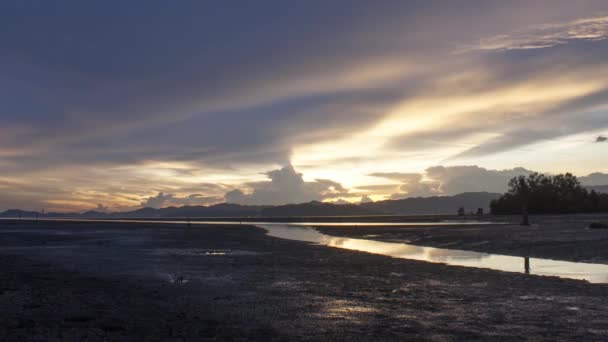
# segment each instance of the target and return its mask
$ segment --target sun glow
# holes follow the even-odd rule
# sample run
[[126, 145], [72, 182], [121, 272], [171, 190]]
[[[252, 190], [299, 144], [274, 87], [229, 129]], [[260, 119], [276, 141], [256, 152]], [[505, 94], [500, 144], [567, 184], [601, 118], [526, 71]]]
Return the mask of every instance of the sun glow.
[[369, 184], [370, 180], [366, 175], [372, 172], [382, 170], [400, 170], [404, 172], [419, 172], [432, 165], [446, 163], [447, 159], [500, 135], [495, 132], [473, 132], [444, 144], [420, 148], [415, 151], [400, 151], [396, 148], [391, 148], [390, 144], [393, 139], [411, 139], [415, 144], [418, 134], [464, 129], [489, 122], [502, 122], [506, 120], [517, 120], [522, 117], [533, 117], [538, 113], [549, 110], [565, 102], [588, 95], [605, 87], [608, 83], [601, 72], [588, 73], [580, 72], [575, 75], [567, 74], [557, 78], [548, 76], [530, 80], [524, 83], [495, 89], [466, 91], [466, 80], [458, 79], [464, 85], [463, 89], [456, 88], [459, 84], [453, 84], [451, 79], [438, 83], [448, 88], [419, 98], [405, 100], [386, 113], [383, 119], [374, 126], [353, 133], [348, 136], [321, 142], [297, 146], [293, 150], [291, 157], [292, 164], [303, 169], [309, 178], [328, 178], [338, 180], [349, 186]]

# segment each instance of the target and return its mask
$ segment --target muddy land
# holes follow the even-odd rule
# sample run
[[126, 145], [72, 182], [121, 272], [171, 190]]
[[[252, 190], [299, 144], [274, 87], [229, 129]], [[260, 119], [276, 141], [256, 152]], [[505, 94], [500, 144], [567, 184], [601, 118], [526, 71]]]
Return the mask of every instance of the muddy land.
[[531, 216], [531, 226], [522, 226], [518, 224], [520, 218], [513, 216], [488, 216], [480, 218], [497, 224], [478, 226], [472, 225], [450, 226], [366, 227], [362, 226], [352, 227], [316, 227], [320, 232], [334, 236], [359, 238], [390, 242], [410, 243], [415, 245], [465, 250], [499, 254], [584, 262], [608, 264], [608, 229], [587, 229], [592, 222], [608, 222], [608, 215], [592, 214], [594, 215], [545, 215]]
[[119, 341], [142, 340], [156, 341], [243, 340], [357, 340], [502, 341], [508, 340], [605, 341], [608, 336], [608, 286], [576, 281], [449, 266], [392, 258], [267, 237], [263, 230], [250, 226], [196, 226], [135, 223], [19, 222], [1, 221], [0, 226], [0, 336], [6, 341]]

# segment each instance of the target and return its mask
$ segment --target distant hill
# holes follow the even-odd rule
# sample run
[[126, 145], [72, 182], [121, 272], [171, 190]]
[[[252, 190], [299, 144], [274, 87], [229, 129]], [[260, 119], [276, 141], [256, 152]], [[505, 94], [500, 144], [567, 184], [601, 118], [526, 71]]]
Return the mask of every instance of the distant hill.
[[235, 204], [222, 203], [206, 207], [204, 206], [186, 206], [178, 208], [175, 208], [165, 214], [165, 217], [185, 217], [189, 216], [196, 217], [194, 216], [205, 217], [240, 217], [257, 216], [261, 210], [267, 208], [267, 206], [247, 206]]
[[314, 201], [306, 203], [275, 206], [251, 206], [225, 203], [209, 206], [194, 206], [170, 207], [157, 209], [148, 207], [126, 212], [107, 213], [96, 211], [89, 211], [82, 213], [41, 213], [13, 209], [0, 213], [0, 217], [9, 218], [33, 218], [37, 216], [44, 218], [56, 218], [60, 217], [71, 218], [181, 218], [189, 217], [196, 218], [231, 217], [281, 217], [332, 216], [396, 215], [451, 214], [455, 214], [459, 207], [464, 207], [466, 212], [475, 211], [480, 207], [489, 213], [489, 204], [491, 200], [498, 198], [501, 194], [484, 192], [473, 192], [450, 196], [421, 197], [398, 200], [389, 200], [358, 204], [336, 204]]
[[285, 217], [296, 216], [300, 217], [305, 216], [352, 216], [377, 215], [381, 213], [371, 209], [365, 208], [360, 205], [350, 204], [337, 204], [314, 201], [312, 202], [271, 207], [266, 208], [261, 211], [260, 216], [265, 217]]
[[6, 217], [15, 218], [19, 217], [30, 218], [36, 217], [37, 215], [41, 215], [37, 212], [31, 211], [27, 211], [15, 209], [9, 209], [2, 213], [0, 213], [0, 217]]
[[590, 191], [593, 190], [599, 193], [608, 193], [608, 185], [594, 185], [592, 186], [583, 186]]
[[485, 212], [489, 212], [489, 203], [502, 195], [498, 193], [478, 192], [469, 192], [451, 196], [418, 197], [398, 200], [390, 200], [366, 203], [360, 204], [360, 207], [385, 214], [398, 215], [440, 214], [455, 214], [460, 207], [464, 207], [465, 212], [476, 212], [478, 208], [483, 208]]

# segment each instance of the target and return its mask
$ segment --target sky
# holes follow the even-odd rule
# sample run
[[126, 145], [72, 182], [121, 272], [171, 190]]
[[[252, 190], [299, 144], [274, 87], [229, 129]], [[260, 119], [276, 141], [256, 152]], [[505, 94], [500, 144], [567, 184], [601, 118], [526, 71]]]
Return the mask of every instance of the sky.
[[461, 0], [235, 1], [66, 1], [5, 0], [0, 7], [0, 210], [15, 208], [52, 211], [117, 210], [227, 202], [245, 204], [277, 204], [307, 202], [311, 200], [355, 202], [417, 196], [448, 195], [466, 191], [505, 191], [508, 178], [535, 171], [551, 174], [572, 172], [588, 185], [608, 184], [608, 2], [604, 1], [527, 0], [523, 1]]

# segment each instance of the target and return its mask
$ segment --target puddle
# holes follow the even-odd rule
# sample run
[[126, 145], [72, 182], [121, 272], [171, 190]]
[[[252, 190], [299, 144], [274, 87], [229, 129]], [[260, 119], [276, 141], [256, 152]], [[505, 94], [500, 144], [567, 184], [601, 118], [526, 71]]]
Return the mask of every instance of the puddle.
[[166, 273], [162, 273], [160, 277], [165, 279], [170, 283], [180, 285], [186, 284], [190, 282], [189, 278], [188, 280], [184, 275]]
[[450, 265], [490, 269], [509, 272], [526, 273], [537, 275], [552, 276], [573, 279], [586, 280], [592, 283], [608, 283], [608, 265], [602, 264], [581, 263], [546, 259], [517, 257], [458, 250], [418, 246], [399, 243], [393, 243], [331, 236], [320, 233], [314, 229], [300, 225], [284, 224], [258, 224], [258, 226], [267, 230], [269, 236], [277, 237], [285, 239], [309, 242], [332, 247], [366, 252], [399, 258], [439, 263]]
[[155, 249], [151, 251], [151, 255], [158, 255], [181, 256], [228, 256], [226, 255], [235, 256], [248, 256], [257, 255], [258, 253], [250, 251], [235, 250], [225, 249], [198, 249], [194, 248], [186, 249], [177, 249], [161, 248], [159, 249]]

